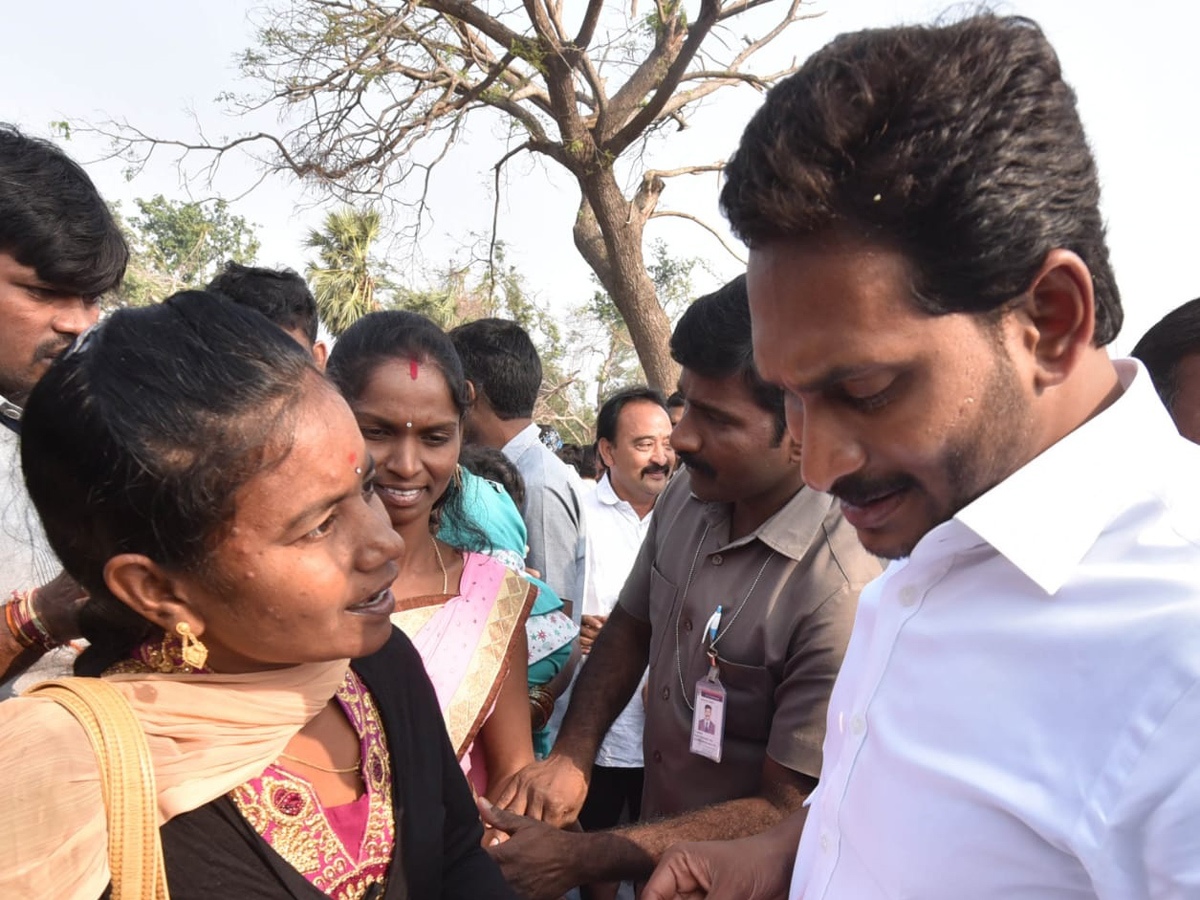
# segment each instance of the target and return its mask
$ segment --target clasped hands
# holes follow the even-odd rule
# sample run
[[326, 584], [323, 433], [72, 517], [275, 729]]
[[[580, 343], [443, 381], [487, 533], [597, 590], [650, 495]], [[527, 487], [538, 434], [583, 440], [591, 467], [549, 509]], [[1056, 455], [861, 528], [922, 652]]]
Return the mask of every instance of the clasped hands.
[[575, 822], [588, 790], [587, 776], [569, 758], [552, 756], [545, 760], [530, 764], [509, 779], [492, 805], [485, 798], [479, 801], [480, 814], [486, 827], [509, 835], [507, 841], [494, 840], [487, 849], [516, 893], [531, 900], [555, 900], [582, 882], [578, 867], [585, 834], [563, 829]]

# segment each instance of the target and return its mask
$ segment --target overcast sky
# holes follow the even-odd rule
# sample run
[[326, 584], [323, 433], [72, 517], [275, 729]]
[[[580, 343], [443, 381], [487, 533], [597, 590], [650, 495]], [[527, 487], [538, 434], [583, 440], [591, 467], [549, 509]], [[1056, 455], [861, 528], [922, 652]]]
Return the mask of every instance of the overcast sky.
[[[1074, 88], [1099, 163], [1113, 260], [1128, 316], [1116, 349], [1126, 352], [1146, 328], [1172, 307], [1200, 294], [1199, 242], [1200, 174], [1194, 43], [1200, 16], [1192, 5], [1166, 0], [1120, 3], [1113, 0], [1024, 0], [994, 7], [1037, 18], [1055, 45]], [[193, 112], [211, 135], [236, 133], [241, 126], [214, 101], [220, 92], [241, 89], [233, 57], [253, 40], [246, 13], [257, 4], [236, 0], [184, 4], [159, 0], [63, 0], [50, 4], [6, 4], [6, 45], [0, 57], [0, 79], [5, 95], [0, 117], [43, 135], [53, 120], [125, 118], [148, 131], [179, 137], [194, 134]], [[589, 272], [572, 247], [570, 230], [578, 200], [573, 184], [546, 167], [520, 163], [510, 169], [509, 187], [502, 197], [501, 238], [541, 299], [562, 315], [591, 294]], [[449, 158], [433, 188], [434, 220], [419, 248], [424, 265], [435, 266], [455, 255], [473, 232], [487, 232], [491, 220], [490, 171], [498, 146], [485, 131]], [[257, 225], [263, 264], [303, 267], [302, 239], [306, 228], [319, 222], [323, 208], [304, 208], [305, 196], [293, 183], [276, 178], [234, 203], [234, 210]], [[803, 58], [839, 32], [902, 22], [930, 21], [947, 6], [922, 0], [820, 0], [809, 7], [821, 17], [795, 26], [780, 51]], [[760, 102], [757, 93], [745, 88], [695, 115], [691, 128], [656, 146], [650, 163], [657, 167], [710, 162], [730, 154], [743, 124]], [[86, 165], [104, 195], [131, 207], [131, 199], [161, 193], [175, 199], [213, 195], [200, 183], [185, 184], [164, 158], [127, 183], [120, 164], [94, 162], [104, 147], [77, 137], [65, 147]], [[675, 255], [705, 257], [721, 280], [736, 274], [739, 265], [710, 237], [688, 222], [658, 220], [650, 225], [647, 236], [667, 239]], [[660, 207], [686, 210], [722, 227], [715, 205], [719, 182], [713, 175], [671, 181]], [[234, 161], [222, 170], [214, 190], [232, 199], [255, 180], [252, 163]], [[696, 287], [709, 290], [716, 282], [702, 275]], [[404, 248], [394, 247], [393, 259], [402, 260]]]

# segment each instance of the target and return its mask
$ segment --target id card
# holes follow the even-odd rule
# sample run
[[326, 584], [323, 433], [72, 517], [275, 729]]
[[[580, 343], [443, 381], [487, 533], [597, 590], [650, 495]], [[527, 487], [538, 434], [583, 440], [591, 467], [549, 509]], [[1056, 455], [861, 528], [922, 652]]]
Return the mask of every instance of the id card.
[[714, 675], [701, 678], [696, 684], [694, 709], [690, 745], [690, 752], [719, 763], [722, 757], [724, 718], [724, 709], [726, 701], [726, 692], [719, 679]]

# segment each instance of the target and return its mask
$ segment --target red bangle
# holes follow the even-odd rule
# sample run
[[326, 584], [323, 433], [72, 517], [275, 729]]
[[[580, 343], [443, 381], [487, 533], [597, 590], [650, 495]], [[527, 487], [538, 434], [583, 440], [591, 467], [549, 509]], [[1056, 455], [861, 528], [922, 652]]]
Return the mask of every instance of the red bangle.
[[35, 646], [33, 642], [23, 631], [18, 625], [14, 619], [14, 613], [16, 605], [16, 600], [5, 604], [5, 618], [7, 626], [14, 639], [23, 647], [28, 648]]
[[5, 617], [7, 626], [17, 641], [27, 648], [37, 647], [44, 651], [48, 651], [60, 646], [61, 642], [55, 640], [33, 610], [32, 601], [37, 590], [20, 592], [13, 591], [10, 602], [5, 606]]

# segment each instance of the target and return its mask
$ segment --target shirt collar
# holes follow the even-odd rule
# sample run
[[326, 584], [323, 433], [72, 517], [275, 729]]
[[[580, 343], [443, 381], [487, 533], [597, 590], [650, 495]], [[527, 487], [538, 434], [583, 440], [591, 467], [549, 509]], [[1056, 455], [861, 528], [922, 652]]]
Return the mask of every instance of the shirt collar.
[[611, 484], [609, 474], [606, 472], [598, 481], [595, 489], [596, 497], [598, 501], [608, 506], [614, 506], [624, 501], [616, 494]]
[[653, 513], [653, 509], [644, 517], [639, 516], [637, 512], [630, 503], [619, 496], [613, 487], [608, 472], [606, 472], [597, 483], [594, 490], [598, 501], [603, 504], [610, 507], [618, 507], [639, 521], [647, 520]]
[[1153, 389], [1148, 373], [1136, 360], [1114, 360], [1123, 392], [1113, 403], [957, 513], [955, 518], [1007, 559], [1051, 596], [1059, 590], [1105, 529], [1119, 515], [1146, 492], [1147, 478], [1172, 469], [1165, 461], [1181, 438]]
[[536, 422], [532, 422], [515, 435], [502, 449], [505, 454], [511, 456], [517, 456], [536, 443], [540, 445], [540, 428]]
[[757, 540], [788, 558], [798, 561], [807, 553], [834, 501], [832, 496], [803, 487], [788, 500], [784, 505], [750, 533], [732, 541], [728, 540], [730, 521], [731, 503], [706, 502], [705, 517], [718, 538], [722, 550], [736, 548]]

